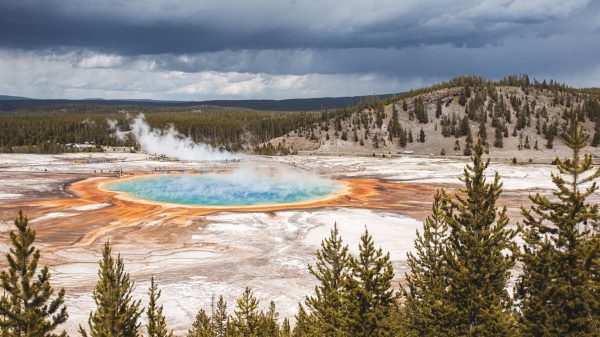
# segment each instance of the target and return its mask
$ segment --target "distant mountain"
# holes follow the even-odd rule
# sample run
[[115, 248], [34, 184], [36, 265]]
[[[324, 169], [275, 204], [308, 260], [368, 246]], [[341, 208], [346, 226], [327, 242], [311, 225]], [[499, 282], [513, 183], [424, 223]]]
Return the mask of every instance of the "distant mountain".
[[78, 100], [58, 99], [34, 99], [22, 97], [6, 96], [0, 96], [0, 111], [7, 111], [21, 108], [47, 106], [52, 105], [78, 105], [76, 104], [117, 105], [156, 106], [195, 106], [202, 105], [272, 111], [312, 111], [324, 109], [334, 109], [352, 106], [364, 101], [390, 98], [393, 94], [384, 94], [386, 95], [366, 96], [336, 97], [308, 98], [298, 99], [270, 100], [263, 99], [243, 100], [218, 100], [196, 101], [165, 101], [145, 99], [124, 99], [114, 100], [95, 98]]
[[33, 100], [30, 98], [17, 96], [1, 95], [0, 96], [0, 100], [4, 101], [5, 100]]

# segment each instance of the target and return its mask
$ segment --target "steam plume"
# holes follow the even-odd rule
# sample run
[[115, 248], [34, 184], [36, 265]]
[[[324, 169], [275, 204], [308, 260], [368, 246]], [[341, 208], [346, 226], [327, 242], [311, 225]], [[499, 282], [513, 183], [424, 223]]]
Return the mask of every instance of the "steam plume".
[[[144, 114], [139, 114], [133, 120], [130, 125], [132, 134], [144, 152], [151, 154], [163, 155], [181, 160], [218, 160], [235, 159], [240, 158], [240, 155], [231, 153], [227, 151], [222, 151], [214, 148], [208, 144], [194, 142], [191, 138], [180, 134], [172, 125], [166, 130], [155, 129], [151, 128], [145, 120]], [[125, 132], [121, 131], [113, 120], [108, 120], [109, 127], [114, 130], [117, 137], [121, 140], [125, 138]]]

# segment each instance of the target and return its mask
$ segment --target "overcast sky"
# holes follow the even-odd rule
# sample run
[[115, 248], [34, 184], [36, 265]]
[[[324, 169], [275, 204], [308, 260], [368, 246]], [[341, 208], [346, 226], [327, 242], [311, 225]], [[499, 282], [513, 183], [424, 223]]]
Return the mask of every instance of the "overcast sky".
[[600, 86], [600, 1], [576, 0], [254, 0], [0, 0], [0, 94], [47, 98], [141, 98], [185, 100], [343, 96], [398, 92], [427, 85], [464, 74], [474, 74], [496, 79], [509, 74], [527, 73], [539, 79], [556, 79], [574, 86]]

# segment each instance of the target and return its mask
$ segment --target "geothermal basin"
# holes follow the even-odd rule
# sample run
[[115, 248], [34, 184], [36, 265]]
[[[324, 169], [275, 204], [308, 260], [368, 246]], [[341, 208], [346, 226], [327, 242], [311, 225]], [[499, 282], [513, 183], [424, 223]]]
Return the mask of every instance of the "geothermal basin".
[[344, 191], [345, 186], [342, 182], [321, 178], [309, 176], [298, 177], [293, 175], [289, 177], [282, 174], [269, 176], [237, 172], [231, 173], [187, 174], [168, 174], [139, 176], [108, 182], [101, 185], [102, 189], [115, 192], [120, 192], [128, 198], [160, 203], [165, 203], [203, 207], [243, 207], [313, 202]]
[[[461, 187], [459, 178], [465, 165], [464, 161], [446, 158], [380, 158], [323, 156], [252, 157], [252, 162], [171, 162], [159, 161], [140, 153], [76, 153], [59, 155], [0, 154], [0, 252], [7, 252], [14, 218], [22, 209], [37, 233], [36, 245], [42, 252], [41, 264], [50, 266], [52, 286], [65, 288], [69, 317], [65, 327], [71, 335], [77, 334], [78, 325], [87, 322], [89, 312], [96, 307], [92, 293], [97, 281], [98, 262], [104, 243], [110, 241], [114, 252], [121, 254], [127, 271], [136, 283], [133, 296], [146, 305], [150, 278], [155, 277], [161, 290], [168, 324], [180, 335], [184, 335], [200, 308], [210, 310], [213, 300], [223, 294], [231, 311], [246, 285], [253, 289], [264, 310], [273, 299], [281, 316], [292, 319], [305, 295], [313, 295], [315, 280], [306, 267], [315, 262], [314, 254], [335, 222], [351, 253], [356, 254], [361, 235], [367, 226], [377, 245], [390, 254], [395, 272], [394, 287], [398, 287], [407, 271], [406, 254], [412, 250], [415, 234], [430, 211], [432, 197], [438, 187], [445, 187], [450, 194]], [[547, 165], [516, 165], [491, 162], [490, 173], [498, 170], [505, 186], [499, 205], [507, 205], [512, 225], [519, 221], [520, 205], [527, 205], [529, 193], [550, 194], [552, 167]], [[600, 194], [596, 193], [591, 202], [600, 202]], [[0, 267], [6, 267], [6, 261], [0, 261]]]

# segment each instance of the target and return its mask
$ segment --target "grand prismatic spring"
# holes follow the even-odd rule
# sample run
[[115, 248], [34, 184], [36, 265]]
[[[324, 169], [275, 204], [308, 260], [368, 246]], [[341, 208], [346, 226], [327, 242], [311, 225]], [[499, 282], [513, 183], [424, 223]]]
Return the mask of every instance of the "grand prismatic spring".
[[342, 183], [326, 179], [290, 179], [279, 176], [275, 177], [256, 175], [249, 177], [238, 174], [225, 173], [227, 174], [181, 174], [153, 175], [137, 177], [105, 183], [104, 188], [110, 191], [122, 192], [133, 198], [156, 202], [197, 206], [218, 206], [222, 207], [249, 206], [296, 203], [309, 201], [325, 197], [331, 194], [342, 191], [344, 187]]

